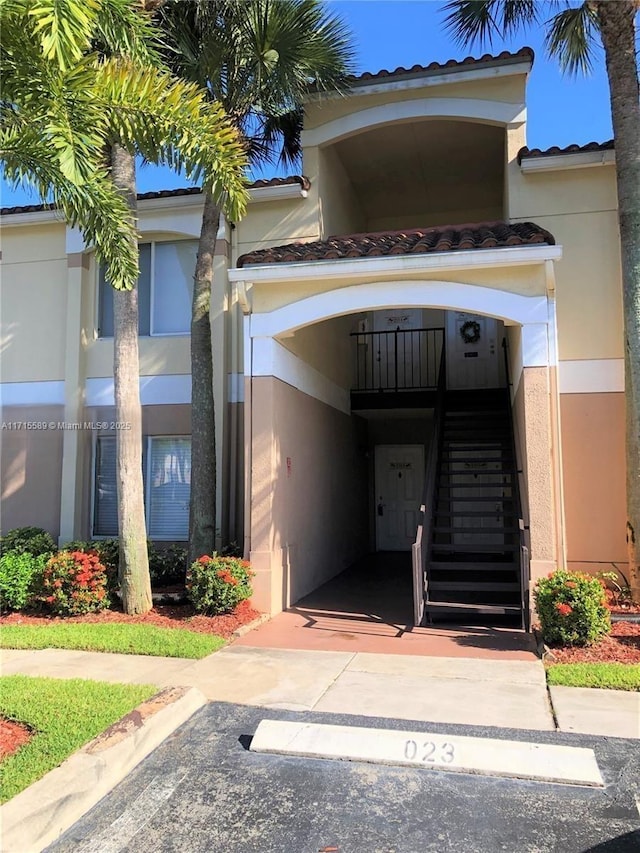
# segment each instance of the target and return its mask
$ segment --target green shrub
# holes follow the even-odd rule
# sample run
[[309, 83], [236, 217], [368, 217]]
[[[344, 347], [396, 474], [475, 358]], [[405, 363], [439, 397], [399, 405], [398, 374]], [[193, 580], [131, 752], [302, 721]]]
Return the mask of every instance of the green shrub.
[[4, 554], [8, 552], [23, 553], [27, 553], [37, 556], [53, 553], [58, 549], [52, 537], [48, 532], [41, 528], [35, 527], [23, 527], [10, 530], [0, 541], [0, 553]]
[[64, 550], [50, 558], [43, 570], [41, 599], [47, 608], [57, 615], [66, 616], [79, 615], [101, 610], [109, 605], [106, 570], [95, 551], [72, 551]]
[[541, 625], [543, 637], [546, 642], [564, 645], [590, 645], [611, 631], [610, 615], [603, 582], [597, 578], [583, 574], [559, 570], [537, 581], [534, 591], [536, 606]]
[[5, 610], [21, 610], [32, 603], [41, 583], [43, 571], [48, 559], [47, 554], [35, 556], [27, 552], [5, 552], [0, 558], [0, 609]]
[[248, 562], [232, 557], [214, 556], [203, 556], [192, 564], [187, 574], [187, 589], [190, 601], [198, 612], [213, 615], [231, 612], [240, 602], [249, 598], [252, 594], [251, 579], [254, 575]]
[[119, 588], [119, 579], [118, 575], [119, 561], [119, 543], [117, 539], [103, 539], [91, 541], [75, 540], [64, 545], [64, 551], [81, 552], [89, 554], [96, 554], [104, 568], [107, 579], [107, 590], [110, 596], [117, 592]]
[[226, 556], [242, 558], [243, 556], [243, 548], [234, 540], [223, 546], [220, 550], [219, 554], [226, 557]]
[[159, 587], [185, 583], [188, 554], [186, 548], [176, 545], [169, 545], [165, 547], [159, 547], [148, 541], [149, 568], [152, 586]]

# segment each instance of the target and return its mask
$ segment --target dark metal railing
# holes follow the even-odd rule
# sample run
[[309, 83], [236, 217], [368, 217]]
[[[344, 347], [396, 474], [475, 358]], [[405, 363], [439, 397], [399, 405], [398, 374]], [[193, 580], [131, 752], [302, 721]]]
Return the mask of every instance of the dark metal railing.
[[437, 476], [443, 441], [444, 415], [444, 400], [446, 381], [445, 349], [442, 348], [439, 362], [435, 411], [434, 430], [430, 446], [425, 472], [425, 479], [416, 538], [412, 548], [412, 562], [414, 605], [414, 623], [417, 627], [424, 622], [424, 606], [428, 596], [428, 566], [431, 556], [433, 534]]
[[351, 333], [356, 349], [354, 391], [369, 392], [397, 392], [413, 390], [433, 390], [437, 388], [444, 343], [444, 327], [427, 329], [380, 331]]
[[527, 527], [524, 522], [520, 490], [522, 483], [522, 473], [515, 436], [516, 422], [511, 404], [510, 392], [511, 384], [508, 345], [506, 335], [502, 341], [507, 389], [506, 390], [510, 407], [512, 427], [511, 432], [511, 451], [516, 467], [516, 480], [513, 485], [512, 492], [515, 498], [515, 508], [518, 520], [519, 554], [520, 590], [522, 621], [522, 626], [527, 632], [530, 628], [529, 590], [530, 570], [530, 563], [529, 550], [526, 543], [526, 533]]

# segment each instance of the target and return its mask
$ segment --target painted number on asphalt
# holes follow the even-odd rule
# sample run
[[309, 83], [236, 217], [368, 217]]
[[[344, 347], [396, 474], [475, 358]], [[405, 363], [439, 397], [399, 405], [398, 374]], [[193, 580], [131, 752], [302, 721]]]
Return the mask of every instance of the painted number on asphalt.
[[426, 741], [422, 743], [410, 739], [405, 741], [404, 754], [405, 759], [412, 761], [430, 763], [449, 764], [453, 762], [455, 758], [455, 748], [453, 744], [449, 742], [438, 743], [431, 741]]

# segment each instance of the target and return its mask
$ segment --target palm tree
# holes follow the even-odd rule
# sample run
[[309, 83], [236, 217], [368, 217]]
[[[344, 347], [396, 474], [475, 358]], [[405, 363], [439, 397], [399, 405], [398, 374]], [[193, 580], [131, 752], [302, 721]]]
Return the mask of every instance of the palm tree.
[[244, 171], [247, 162], [239, 137], [220, 104], [207, 97], [196, 85], [173, 77], [160, 66], [154, 43], [158, 34], [137, 0], [72, 0], [53, 4], [48, 0], [4, 0], [1, 9], [3, 94], [0, 139], [4, 172], [10, 179], [31, 182], [45, 198], [50, 195], [95, 244], [98, 258], [104, 260], [114, 289], [114, 373], [116, 420], [129, 423], [131, 429], [118, 431], [116, 438], [120, 572], [124, 606], [127, 613], [146, 612], [151, 604], [142, 483], [141, 411], [139, 393], [136, 202], [134, 155], [140, 153], [148, 162], [168, 164], [194, 177], [202, 174], [207, 193], [233, 218], [242, 214], [246, 203]]
[[546, 46], [550, 55], [558, 60], [562, 69], [569, 73], [586, 72], [591, 68], [593, 51], [599, 36], [604, 50], [609, 86], [614, 135], [622, 275], [625, 345], [626, 444], [627, 484], [627, 539], [630, 582], [633, 599], [640, 602], [640, 97], [636, 43], [636, 24], [640, 0], [587, 0], [581, 3], [566, 3], [545, 22], [540, 18], [545, 5], [532, 0], [453, 0], [445, 5], [445, 25], [459, 42], [467, 44], [477, 40], [490, 42], [493, 34], [504, 36], [513, 34], [520, 26], [545, 24]]
[[[312, 80], [318, 90], [343, 90], [353, 59], [350, 36], [340, 19], [327, 13], [320, 0], [253, 0], [249, 3], [233, 0], [178, 0], [163, 9], [165, 27], [176, 50], [171, 65], [178, 74], [206, 88], [211, 97], [221, 102], [245, 141], [251, 162], [272, 161], [278, 157], [287, 164], [295, 161], [300, 153], [301, 107]], [[190, 560], [212, 552], [215, 546], [216, 494], [216, 458], [211, 331], [209, 315], [213, 277], [213, 260], [220, 217], [219, 205], [211, 194], [205, 191], [203, 217], [194, 282], [191, 336], [192, 403], [192, 470], [190, 520]]]

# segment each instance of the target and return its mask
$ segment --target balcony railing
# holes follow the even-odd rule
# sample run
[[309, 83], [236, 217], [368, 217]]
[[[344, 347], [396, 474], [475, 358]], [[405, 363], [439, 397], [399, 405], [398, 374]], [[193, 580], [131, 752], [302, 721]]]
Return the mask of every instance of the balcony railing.
[[444, 327], [424, 329], [363, 332], [351, 333], [355, 348], [355, 376], [352, 390], [358, 392], [398, 392], [436, 389], [438, 385], [438, 376], [444, 341]]

